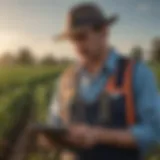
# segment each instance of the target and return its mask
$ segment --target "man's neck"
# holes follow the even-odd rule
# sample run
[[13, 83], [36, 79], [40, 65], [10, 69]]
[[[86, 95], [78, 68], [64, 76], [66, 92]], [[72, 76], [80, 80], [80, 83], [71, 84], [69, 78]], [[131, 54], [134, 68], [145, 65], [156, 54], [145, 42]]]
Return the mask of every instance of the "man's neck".
[[91, 60], [90, 58], [89, 62], [88, 60], [85, 67], [88, 71], [89, 72], [94, 75], [98, 73], [99, 73], [100, 70], [105, 62], [106, 58], [107, 54], [108, 56], [108, 51], [106, 49], [102, 52], [98, 54], [101, 56], [96, 57], [96, 58]]

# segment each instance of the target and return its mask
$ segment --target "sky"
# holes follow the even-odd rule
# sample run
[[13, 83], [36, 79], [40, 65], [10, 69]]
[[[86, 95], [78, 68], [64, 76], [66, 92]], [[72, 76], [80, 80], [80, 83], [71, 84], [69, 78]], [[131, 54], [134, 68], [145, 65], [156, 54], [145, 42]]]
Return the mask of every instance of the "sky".
[[[65, 25], [66, 14], [70, 7], [76, 4], [83, 2], [88, 2], [88, 0], [0, 0], [0, 54], [9, 51], [16, 54], [17, 48], [25, 46], [30, 47], [37, 57], [42, 57], [47, 54], [52, 53], [58, 57], [72, 57], [75, 55], [72, 47], [69, 42], [64, 42], [56, 43], [52, 41], [52, 36], [62, 31]], [[96, 2], [103, 9], [105, 13], [109, 16], [115, 13], [120, 15], [119, 21], [115, 24], [111, 30], [111, 43], [122, 53], [128, 53], [131, 48], [136, 45], [141, 45], [144, 49], [148, 48], [151, 41], [155, 36], [160, 36], [160, 0], [89, 0], [92, 2]]]

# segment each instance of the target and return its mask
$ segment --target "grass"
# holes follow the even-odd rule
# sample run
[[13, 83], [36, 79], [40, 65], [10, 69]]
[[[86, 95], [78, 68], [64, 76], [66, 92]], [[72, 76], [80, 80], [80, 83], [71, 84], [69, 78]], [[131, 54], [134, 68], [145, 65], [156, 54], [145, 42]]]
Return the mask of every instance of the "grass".
[[58, 67], [50, 66], [28, 66], [24, 67], [20, 66], [13, 67], [9, 66], [11, 67], [1, 67], [0, 70], [0, 88], [4, 88], [10, 86], [10, 85], [19, 84], [23, 84], [30, 80], [35, 78], [37, 77], [44, 76], [50, 74], [55, 74], [53, 73], [61, 71], [64, 66], [56, 66]]
[[[64, 66], [55, 66], [57, 67], [51, 66], [32, 66], [34, 67], [28, 66], [23, 66], [25, 67], [19, 66], [15, 66], [17, 67], [6, 67], [0, 68], [0, 89], [10, 88], [9, 86], [14, 85], [19, 85], [19, 88], [15, 89], [12, 90], [12, 88], [8, 91], [0, 95], [0, 139], [1, 139], [5, 129], [10, 127], [14, 122], [11, 118], [19, 109], [19, 106], [13, 106], [12, 104], [15, 99], [20, 95], [23, 95], [27, 89], [25, 85], [27, 82], [32, 80], [39, 79], [39, 77], [44, 77], [44, 78], [49, 75], [56, 74], [57, 72], [61, 72], [64, 68]], [[48, 84], [42, 84], [37, 84], [36, 88], [30, 88], [30, 90], [35, 98], [35, 106], [37, 110], [37, 118], [39, 122], [45, 121], [48, 110], [47, 109], [48, 102], [47, 101], [47, 94]], [[52, 84], [54, 85], [55, 80], [53, 80]], [[53, 91], [54, 93], [54, 88]]]

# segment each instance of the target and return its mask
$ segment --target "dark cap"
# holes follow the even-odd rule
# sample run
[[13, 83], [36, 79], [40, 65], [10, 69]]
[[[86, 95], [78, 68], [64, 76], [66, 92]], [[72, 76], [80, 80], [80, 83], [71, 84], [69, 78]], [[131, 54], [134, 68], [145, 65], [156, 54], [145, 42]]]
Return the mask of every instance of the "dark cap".
[[64, 39], [68, 38], [72, 34], [76, 32], [78, 32], [85, 29], [87, 27], [98, 25], [110, 25], [114, 23], [117, 19], [117, 15], [115, 15], [111, 17], [106, 17], [105, 15], [99, 7], [94, 3], [84, 3], [73, 7], [68, 14], [67, 20], [67, 24], [66, 27], [65, 32], [57, 36], [56, 37], [57, 40]]

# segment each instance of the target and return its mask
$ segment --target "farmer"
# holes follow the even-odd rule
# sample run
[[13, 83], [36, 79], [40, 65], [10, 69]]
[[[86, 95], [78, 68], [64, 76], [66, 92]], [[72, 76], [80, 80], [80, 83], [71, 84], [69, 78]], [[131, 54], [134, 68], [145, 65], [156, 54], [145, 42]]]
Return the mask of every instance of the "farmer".
[[157, 145], [160, 134], [160, 126], [158, 113], [157, 90], [155, 79], [150, 69], [144, 64], [124, 57], [109, 45], [110, 29], [113, 23], [117, 20], [116, 16], [106, 17], [99, 7], [95, 4], [91, 3], [84, 3], [73, 7], [69, 12], [66, 32], [56, 37], [56, 40], [68, 39], [72, 43], [76, 50], [76, 54], [79, 59], [78, 63], [77, 63], [65, 71], [59, 82], [58, 92], [50, 109], [50, 124], [58, 126], [62, 124], [68, 125], [70, 134], [68, 135], [67, 140], [71, 143], [84, 149], [76, 152], [76, 158], [80, 160], [138, 160], [143, 159], [147, 152], [155, 146]]

